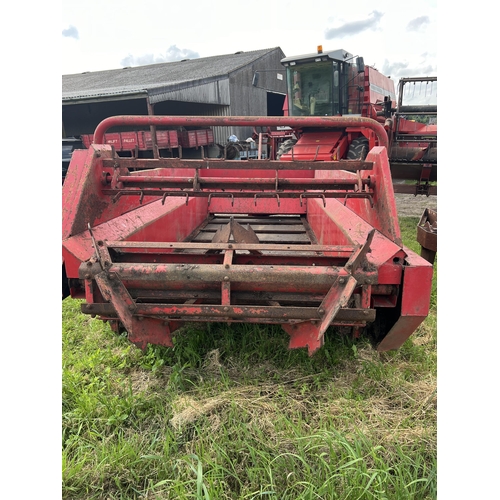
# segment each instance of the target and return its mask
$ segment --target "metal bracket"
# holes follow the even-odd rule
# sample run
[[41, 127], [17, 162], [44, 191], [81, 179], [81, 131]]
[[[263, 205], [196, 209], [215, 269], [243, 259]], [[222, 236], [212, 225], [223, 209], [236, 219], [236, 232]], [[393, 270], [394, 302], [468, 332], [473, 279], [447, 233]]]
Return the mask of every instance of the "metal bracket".
[[279, 194], [275, 193], [258, 193], [254, 195], [254, 205], [257, 206], [257, 198], [260, 197], [275, 197], [277, 200], [278, 207], [280, 207], [280, 199]]
[[370, 207], [373, 208], [374, 206], [372, 195], [367, 193], [347, 193], [344, 198], [344, 206], [346, 206], [347, 200], [349, 198], [363, 198], [368, 199], [370, 203]]
[[303, 204], [303, 198], [321, 198], [323, 201], [323, 206], [325, 209], [326, 205], [326, 199], [324, 194], [308, 193], [303, 193], [299, 195], [300, 204], [301, 208]]
[[366, 259], [366, 254], [372, 251], [371, 250], [370, 247], [375, 233], [375, 229], [372, 229], [369, 233], [367, 239], [363, 245], [359, 245], [353, 253], [344, 267], [348, 272], [353, 273], [359, 268]]
[[318, 313], [322, 318], [318, 325], [316, 321], [312, 322], [304, 322], [296, 324], [282, 324], [282, 328], [290, 335], [290, 339], [289, 348], [307, 347], [310, 356], [324, 344], [324, 334], [338, 313], [340, 309], [346, 306], [355, 289], [357, 282], [355, 278], [351, 275], [337, 276], [337, 278], [324, 298], [318, 309]]
[[429, 187], [430, 189], [429, 181], [431, 172], [432, 164], [424, 164], [422, 167], [420, 178], [416, 185], [415, 196], [420, 195], [424, 195], [429, 196]]
[[[212, 243], [228, 243], [232, 234], [235, 243], [252, 244], [259, 244], [260, 242], [256, 234], [248, 223], [246, 229], [231, 216], [230, 222], [225, 225], [220, 227], [216, 232], [212, 240]], [[257, 250], [250, 250], [250, 253], [256, 255], [261, 255], [261, 252]], [[212, 250], [208, 250], [207, 253], [212, 253]]]
[[185, 204], [188, 205], [189, 198], [189, 194], [185, 192], [184, 193], [180, 192], [167, 192], [163, 194], [162, 199], [162, 205], [164, 205], [165, 201], [168, 196], [174, 196], [176, 197], [181, 196], [185, 196], [186, 200]]
[[199, 169], [197, 168], [196, 167], [195, 174], [193, 180], [193, 191], [199, 191], [200, 189], [199, 173]]
[[96, 242], [93, 232], [91, 228], [90, 223], [87, 223], [88, 229], [95, 252], [96, 260], [99, 264], [102, 270], [106, 270], [111, 264], [111, 261], [109, 253], [104, 245], [102, 241]]
[[208, 206], [210, 206], [212, 196], [213, 197], [230, 197], [231, 199], [231, 206], [234, 206], [234, 195], [231, 193], [210, 193], [208, 197]]

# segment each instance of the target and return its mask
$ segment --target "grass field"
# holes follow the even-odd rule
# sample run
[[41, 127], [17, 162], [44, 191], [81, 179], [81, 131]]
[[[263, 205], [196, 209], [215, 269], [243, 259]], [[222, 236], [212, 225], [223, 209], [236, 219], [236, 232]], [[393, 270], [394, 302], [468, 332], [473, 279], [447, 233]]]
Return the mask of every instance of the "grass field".
[[[67, 298], [62, 305], [63, 374], [62, 387], [62, 496], [66, 499], [348, 499], [437, 499], [437, 327], [436, 262], [430, 315], [398, 352], [378, 353], [364, 340], [353, 341], [332, 331], [326, 333], [325, 345], [311, 359], [305, 350], [288, 350], [288, 335], [279, 328], [254, 325], [193, 324], [175, 335], [175, 348], [149, 347], [146, 354], [112, 332], [108, 325], [79, 312], [80, 302]], [[404, 243], [417, 252], [421, 251], [415, 239], [418, 218], [400, 219]]]

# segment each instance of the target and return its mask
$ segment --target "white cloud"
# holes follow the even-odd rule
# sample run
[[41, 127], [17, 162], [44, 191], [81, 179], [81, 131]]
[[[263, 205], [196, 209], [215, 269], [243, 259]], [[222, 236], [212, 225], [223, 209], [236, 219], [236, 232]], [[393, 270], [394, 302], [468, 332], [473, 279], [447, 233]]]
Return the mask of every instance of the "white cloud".
[[375, 30], [379, 28], [381, 18], [385, 15], [383, 12], [374, 11], [369, 14], [367, 18], [362, 20], [347, 22], [337, 27], [329, 28], [325, 29], [325, 38], [328, 40], [359, 34], [368, 30]]
[[125, 58], [121, 60], [121, 64], [123, 67], [130, 66], [136, 66], [167, 62], [179, 61], [185, 59], [194, 59], [200, 57], [198, 53], [189, 49], [179, 49], [176, 45], [172, 45], [162, 54], [157, 55], [150, 53], [151, 54], [136, 55], [128, 54]]
[[62, 36], [64, 37], [68, 37], [76, 39], [80, 38], [79, 37], [79, 36], [77, 28], [73, 26], [70, 26], [66, 29], [62, 30]]
[[428, 24], [429, 24], [430, 20], [428, 16], [420, 16], [410, 21], [407, 26], [407, 30], [412, 31], [418, 31], [420, 30]]

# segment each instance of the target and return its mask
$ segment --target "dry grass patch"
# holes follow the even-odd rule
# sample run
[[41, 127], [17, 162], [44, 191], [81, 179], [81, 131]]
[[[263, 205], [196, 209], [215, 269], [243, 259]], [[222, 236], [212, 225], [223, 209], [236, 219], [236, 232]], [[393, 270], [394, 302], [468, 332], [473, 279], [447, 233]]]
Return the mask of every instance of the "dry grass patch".
[[174, 410], [174, 416], [169, 420], [170, 424], [174, 429], [179, 430], [188, 424], [192, 424], [201, 417], [212, 414], [214, 411], [227, 403], [229, 399], [223, 395], [216, 397], [209, 398], [199, 401], [192, 397], [183, 395], [171, 403]]
[[129, 375], [131, 382], [132, 389], [134, 394], [138, 394], [142, 392], [148, 392], [156, 386], [157, 386], [157, 379], [152, 377], [151, 374], [142, 370], [141, 371], [133, 370]]

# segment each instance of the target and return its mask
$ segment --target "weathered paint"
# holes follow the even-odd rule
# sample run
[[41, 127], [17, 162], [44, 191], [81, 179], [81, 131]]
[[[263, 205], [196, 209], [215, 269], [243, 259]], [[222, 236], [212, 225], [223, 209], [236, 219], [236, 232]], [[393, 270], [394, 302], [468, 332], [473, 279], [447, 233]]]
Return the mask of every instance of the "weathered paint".
[[[310, 355], [323, 345], [325, 331], [330, 325], [351, 326], [355, 336], [387, 311], [396, 313], [378, 349], [383, 350], [399, 347], [428, 314], [433, 266], [402, 245], [386, 148], [387, 133], [377, 121], [356, 117], [155, 117], [116, 117], [103, 121], [94, 134], [97, 143], [107, 129], [117, 125], [249, 126], [283, 125], [324, 128], [331, 131], [315, 135], [321, 147], [304, 146], [302, 159], [245, 161], [118, 158], [109, 145], [93, 144], [88, 151], [75, 153], [63, 190], [63, 261], [68, 278], [81, 289], [71, 288], [73, 296], [86, 298], [81, 311], [109, 320], [115, 330], [127, 329], [130, 341], [143, 348], [149, 343], [172, 346], [172, 333], [186, 321], [218, 321], [280, 324], [290, 335], [290, 347], [307, 347]], [[374, 145], [365, 161], [333, 160], [345, 150], [347, 133], [358, 133], [364, 126]]]

